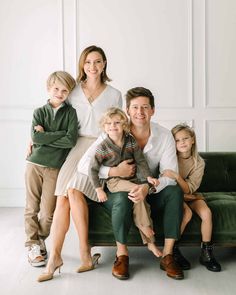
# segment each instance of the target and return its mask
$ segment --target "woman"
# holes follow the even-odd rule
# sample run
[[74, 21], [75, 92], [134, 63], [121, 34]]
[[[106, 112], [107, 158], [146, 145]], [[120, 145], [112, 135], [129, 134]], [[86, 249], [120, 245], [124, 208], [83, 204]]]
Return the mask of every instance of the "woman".
[[79, 122], [79, 136], [76, 146], [72, 149], [60, 171], [57, 181], [55, 196], [58, 196], [51, 231], [51, 237], [52, 245], [48, 262], [46, 267], [46, 271], [38, 278], [38, 281], [52, 280], [55, 270], [63, 265], [61, 254], [63, 243], [70, 224], [70, 211], [72, 216], [80, 242], [80, 256], [82, 264], [78, 270], [79, 272], [91, 270], [97, 262], [99, 255], [95, 255], [92, 260], [88, 238], [88, 209], [85, 197], [81, 194], [74, 194], [74, 190], [70, 188], [76, 173], [77, 164], [84, 153], [95, 140], [100, 133], [98, 121], [106, 109], [113, 106], [122, 107], [122, 99], [121, 92], [106, 83], [111, 81], [106, 73], [107, 63], [106, 57], [104, 52], [101, 48], [94, 46], [88, 46], [82, 53], [79, 60], [77, 81], [78, 85], [73, 91], [69, 99], [73, 107], [76, 109]]

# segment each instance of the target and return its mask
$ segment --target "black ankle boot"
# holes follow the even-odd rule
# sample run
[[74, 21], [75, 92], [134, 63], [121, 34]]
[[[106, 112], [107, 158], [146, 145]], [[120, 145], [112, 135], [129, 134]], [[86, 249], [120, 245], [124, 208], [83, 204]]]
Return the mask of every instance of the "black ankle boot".
[[199, 260], [202, 265], [206, 266], [207, 269], [214, 272], [220, 272], [221, 270], [221, 266], [216, 260], [213, 254], [213, 244], [210, 242], [202, 242], [201, 245], [201, 253], [200, 258]]
[[183, 271], [184, 270], [189, 270], [191, 266], [189, 261], [183, 256], [179, 249], [178, 244], [179, 243], [175, 243], [174, 246], [173, 251], [173, 255], [174, 259]]

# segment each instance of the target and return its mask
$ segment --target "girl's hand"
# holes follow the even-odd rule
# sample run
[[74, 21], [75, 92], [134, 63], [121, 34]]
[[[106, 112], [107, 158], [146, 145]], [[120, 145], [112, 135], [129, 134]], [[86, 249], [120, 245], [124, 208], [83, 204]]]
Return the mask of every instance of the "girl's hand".
[[172, 178], [172, 179], [177, 180], [179, 176], [179, 174], [172, 170], [168, 169], [164, 170], [161, 176]]
[[160, 183], [158, 179], [156, 178], [155, 178], [148, 176], [147, 179], [148, 183], [152, 184], [154, 186], [158, 186]]
[[108, 197], [107, 199], [107, 195], [102, 188], [98, 188], [96, 189], [98, 200], [99, 198], [99, 202], [103, 202], [107, 201]]

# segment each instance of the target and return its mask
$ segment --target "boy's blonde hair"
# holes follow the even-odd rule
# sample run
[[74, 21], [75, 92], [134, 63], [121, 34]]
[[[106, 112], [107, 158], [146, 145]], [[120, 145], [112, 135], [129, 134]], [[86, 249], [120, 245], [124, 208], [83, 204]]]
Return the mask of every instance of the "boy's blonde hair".
[[192, 145], [191, 152], [192, 158], [193, 156], [194, 164], [197, 165], [197, 161], [201, 158], [198, 152], [197, 148], [196, 135], [194, 129], [189, 126], [185, 123], [180, 123], [182, 124], [179, 124], [174, 127], [173, 127], [171, 131], [175, 139], [175, 135], [179, 132], [183, 130], [185, 131], [193, 138], [194, 142]]
[[129, 133], [130, 130], [129, 125], [129, 121], [127, 116], [124, 111], [119, 108], [115, 107], [112, 107], [108, 109], [107, 110], [102, 116], [100, 120], [100, 126], [104, 131], [104, 126], [107, 120], [107, 119], [111, 119], [112, 117], [116, 115], [120, 116], [123, 128], [126, 133]]
[[74, 78], [68, 73], [64, 71], [55, 71], [57, 72], [53, 72], [48, 78], [47, 83], [47, 87], [50, 88], [55, 81], [58, 81], [67, 88], [68, 91], [70, 92], [75, 88], [76, 84], [76, 82]]

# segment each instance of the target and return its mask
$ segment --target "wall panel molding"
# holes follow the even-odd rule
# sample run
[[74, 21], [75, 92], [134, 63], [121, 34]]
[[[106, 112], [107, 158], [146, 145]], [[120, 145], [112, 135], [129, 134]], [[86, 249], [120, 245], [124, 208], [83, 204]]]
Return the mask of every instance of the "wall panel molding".
[[[124, 96], [128, 89], [137, 86], [143, 86], [149, 88], [155, 96], [156, 111], [152, 119], [170, 129], [176, 124], [184, 122], [195, 128], [199, 151], [236, 151], [236, 121], [235, 117], [236, 103], [235, 95], [236, 57], [236, 41], [235, 37], [236, 25], [236, 0], [208, 0], [149, 0], [148, 4], [140, 0], [101, 0], [66, 0], [38, 1], [24, 0], [24, 6], [18, 1], [2, 0], [0, 14], [1, 23], [0, 32], [0, 58], [2, 69], [2, 94], [0, 102], [0, 126], [3, 131], [4, 145], [1, 145], [1, 166], [5, 172], [0, 179], [0, 206], [24, 206], [24, 177], [26, 148], [30, 137], [30, 128], [34, 109], [45, 104], [47, 99], [46, 80], [49, 74], [56, 70], [66, 70], [76, 78], [78, 60], [82, 50], [93, 43], [104, 49], [108, 59], [108, 73], [112, 79], [111, 85], [119, 89]], [[3, 11], [11, 11], [6, 18]], [[223, 54], [218, 58], [219, 53]]]
[[188, 55], [189, 73], [189, 82], [188, 80], [189, 88], [189, 107], [192, 108], [194, 107], [194, 98], [193, 79], [194, 75], [193, 70], [193, 0], [189, 0], [188, 5]]
[[205, 76], [205, 107], [217, 109], [228, 107], [229, 108], [236, 108], [236, 99], [233, 90], [235, 86], [236, 65], [235, 52], [236, 48], [235, 29], [236, 7], [236, 3], [234, 0], [230, 0], [225, 3], [221, 1], [205, 0]]
[[[185, 108], [192, 109], [195, 105], [193, 93], [193, 0], [175, 1], [169, 0], [165, 1], [157, 0], [150, 0], [148, 6], [142, 1], [129, 0], [131, 1], [120, 0], [119, 2], [107, 0], [103, 0], [103, 6], [96, 1], [77, 0], [77, 44], [78, 54], [87, 46], [91, 44], [97, 44], [104, 49], [108, 58], [108, 69], [113, 80], [112, 84], [124, 93], [130, 88], [142, 84], [151, 89], [158, 100], [160, 108], [177, 109]], [[96, 15], [100, 15], [100, 20], [98, 24]], [[146, 21], [141, 22], [139, 21], [147, 16]]]
[[205, 123], [206, 135], [205, 133], [206, 143], [206, 151], [236, 151], [236, 140], [235, 142], [236, 134], [236, 120], [215, 120], [211, 119], [213, 120], [206, 120]]

